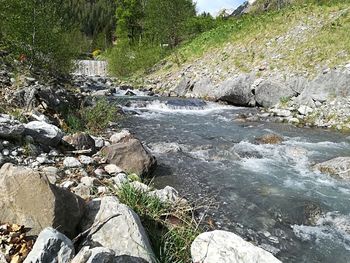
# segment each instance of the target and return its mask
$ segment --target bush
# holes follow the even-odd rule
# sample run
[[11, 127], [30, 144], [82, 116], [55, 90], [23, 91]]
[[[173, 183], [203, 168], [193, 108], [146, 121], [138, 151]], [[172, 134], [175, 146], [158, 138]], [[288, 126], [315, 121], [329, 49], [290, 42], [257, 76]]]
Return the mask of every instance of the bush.
[[87, 131], [94, 133], [102, 131], [107, 128], [109, 123], [114, 122], [121, 118], [119, 112], [118, 114], [117, 106], [108, 102], [106, 99], [99, 99], [94, 106], [82, 108], [78, 111], [70, 110], [65, 116], [65, 120], [67, 127], [65, 129], [70, 132]]
[[146, 72], [167, 54], [166, 49], [160, 46], [150, 44], [140, 43], [131, 45], [128, 40], [120, 40], [117, 45], [113, 48], [107, 53], [107, 57], [109, 62], [109, 69], [112, 74], [121, 77], [128, 77], [137, 72], [145, 73]]

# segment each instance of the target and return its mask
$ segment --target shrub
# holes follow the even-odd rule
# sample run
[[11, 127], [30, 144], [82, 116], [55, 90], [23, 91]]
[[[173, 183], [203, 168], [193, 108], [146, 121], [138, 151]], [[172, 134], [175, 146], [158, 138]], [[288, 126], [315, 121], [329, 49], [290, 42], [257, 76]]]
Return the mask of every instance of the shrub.
[[99, 99], [94, 106], [82, 108], [76, 111], [70, 109], [65, 115], [65, 122], [67, 126], [65, 129], [70, 132], [86, 131], [86, 130], [93, 133], [101, 131], [107, 128], [110, 122], [114, 122], [120, 119], [120, 115], [115, 104], [110, 103], [105, 99]]
[[117, 45], [108, 52], [107, 51], [107, 56], [109, 63], [109, 69], [112, 74], [121, 77], [128, 77], [137, 72], [143, 73], [149, 71], [151, 67], [155, 65], [159, 61], [167, 54], [167, 49], [160, 46], [150, 44], [140, 43], [135, 44], [131, 45], [127, 40], [120, 40]]

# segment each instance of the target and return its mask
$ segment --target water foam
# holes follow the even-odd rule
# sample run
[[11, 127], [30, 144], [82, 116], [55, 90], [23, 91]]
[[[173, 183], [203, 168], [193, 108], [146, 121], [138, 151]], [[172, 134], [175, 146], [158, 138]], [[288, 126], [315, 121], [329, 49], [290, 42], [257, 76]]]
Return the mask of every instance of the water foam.
[[350, 215], [342, 215], [337, 211], [327, 213], [318, 220], [315, 226], [293, 225], [292, 228], [295, 235], [300, 239], [304, 241], [314, 241], [318, 243], [324, 240], [329, 241], [329, 240], [345, 247], [346, 250], [350, 250]]

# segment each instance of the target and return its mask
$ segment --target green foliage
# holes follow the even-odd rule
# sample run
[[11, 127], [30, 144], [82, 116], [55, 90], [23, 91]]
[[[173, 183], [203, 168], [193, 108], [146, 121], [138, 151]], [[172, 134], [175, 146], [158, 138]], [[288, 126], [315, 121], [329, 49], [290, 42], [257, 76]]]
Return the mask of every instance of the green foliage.
[[112, 45], [114, 30], [115, 32], [115, 0], [71, 0], [62, 2], [62, 8], [64, 15], [64, 20], [70, 23], [78, 28], [86, 38], [84, 41], [88, 47], [84, 51], [99, 49], [106, 49]]
[[109, 64], [109, 68], [111, 73], [118, 76], [123, 77], [127, 77], [138, 71], [144, 73], [162, 58], [167, 54], [165, 49], [159, 46], [154, 45], [145, 43], [146, 44], [141, 43], [133, 45], [130, 45], [129, 41], [125, 40], [120, 40], [116, 46], [107, 53]]
[[[328, 1], [314, 1], [310, 0], [300, 4], [290, 5], [278, 11], [272, 10], [267, 12], [255, 13], [218, 22], [215, 28], [202, 34], [190, 41], [179, 46], [166, 60], [171, 61], [177, 61], [177, 64], [190, 63], [200, 58], [209, 57], [214, 58], [207, 63], [221, 63], [222, 67], [229, 67], [233, 66], [242, 71], [248, 71], [258, 65], [267, 64], [270, 69], [289, 70], [313, 73], [316, 68], [327, 66], [331, 67], [347, 62], [350, 57], [350, 40], [348, 36], [350, 31], [350, 24], [348, 6], [343, 0]], [[298, 32], [299, 25], [303, 25], [308, 29], [303, 32]], [[268, 54], [279, 54], [282, 59], [277, 59]], [[223, 55], [222, 50], [227, 49], [231, 51]], [[162, 73], [167, 74], [168, 70], [163, 69]], [[278, 40], [284, 40], [280, 44]]]
[[116, 32], [118, 39], [128, 39], [132, 42], [137, 41], [140, 37], [142, 33], [143, 27], [144, 8], [145, 0], [116, 0], [116, 26], [117, 24]]
[[14, 0], [8, 1], [4, 0], [0, 0], [1, 11], [0, 12], [0, 25], [2, 42], [6, 43], [8, 50], [18, 58], [21, 57], [22, 62], [27, 62], [33, 69], [44, 69], [50, 72], [57, 73], [64, 73], [69, 71], [72, 65], [71, 60], [77, 52], [76, 48], [72, 45], [74, 36], [72, 35], [70, 30], [63, 20], [60, 8], [60, 1], [56, 0], [45, 1], [35, 0]]
[[117, 110], [117, 106], [109, 102], [105, 99], [99, 99], [94, 106], [89, 107], [85, 107], [78, 110], [69, 110], [65, 115], [65, 122], [67, 126], [65, 129], [70, 132], [87, 131], [93, 133], [102, 131], [107, 128], [109, 123], [117, 121], [120, 119], [120, 115]]
[[148, 0], [146, 5], [145, 12], [145, 33], [147, 38], [154, 42], [162, 44], [167, 44], [173, 47], [177, 46], [178, 44], [186, 38], [186, 26], [190, 20], [190, 19], [196, 17], [195, 6], [191, 0]]
[[82, 110], [81, 111], [82, 119], [84, 120], [86, 128], [91, 131], [100, 131], [106, 128], [110, 122], [113, 122], [118, 120], [119, 116], [116, 105], [112, 104], [111, 104], [105, 99], [101, 99], [97, 101], [95, 106], [86, 108]]
[[177, 46], [181, 42], [188, 40], [199, 34], [216, 26], [216, 22], [210, 14], [206, 13], [196, 16], [195, 5], [192, 0], [116, 0], [117, 44], [110, 50], [106, 54], [109, 60], [110, 72], [120, 77], [128, 77], [136, 72], [143, 73], [147, 73], [151, 68], [168, 54], [170, 50]]
[[194, 240], [200, 233], [195, 222], [188, 213], [191, 209], [187, 206], [184, 207], [178, 204], [172, 205], [161, 202], [157, 197], [151, 196], [147, 193], [138, 190], [129, 184], [124, 184], [117, 194], [120, 201], [130, 207], [140, 216], [142, 223], [146, 230], [150, 238], [156, 257], [155, 261], [161, 263], [178, 263], [191, 262], [190, 247]]

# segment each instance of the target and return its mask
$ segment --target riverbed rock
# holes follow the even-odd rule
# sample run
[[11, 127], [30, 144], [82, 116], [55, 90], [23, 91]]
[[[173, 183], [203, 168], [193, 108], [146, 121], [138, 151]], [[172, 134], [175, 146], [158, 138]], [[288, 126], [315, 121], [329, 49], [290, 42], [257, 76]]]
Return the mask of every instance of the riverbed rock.
[[89, 228], [95, 223], [108, 221], [100, 226], [96, 229], [92, 229], [88, 239], [83, 241], [83, 246], [90, 246], [91, 248], [103, 246], [105, 248], [112, 250], [115, 254], [115, 262], [153, 262], [154, 256], [148, 237], [137, 214], [125, 205], [120, 203], [116, 197], [104, 197], [102, 198], [93, 200], [87, 204], [87, 209], [81, 225], [83, 231]]
[[123, 172], [123, 169], [122, 169], [116, 165], [114, 164], [108, 164], [110, 165], [106, 165], [104, 168], [105, 171], [110, 175], [115, 175]]
[[331, 176], [339, 179], [350, 180], [350, 157], [339, 157], [314, 165], [314, 169], [319, 171], [322, 173], [328, 174]]
[[70, 135], [68, 135], [63, 137], [63, 141], [67, 142], [77, 150], [91, 150], [91, 153], [95, 153], [95, 141], [89, 134], [81, 132]]
[[183, 97], [189, 92], [190, 92], [191, 87], [193, 87], [193, 83], [192, 85], [191, 80], [185, 77], [180, 80], [180, 81], [175, 87], [172, 91], [175, 95], [179, 97]]
[[145, 148], [139, 140], [135, 139], [130, 139], [129, 141], [117, 143], [110, 146], [104, 147], [100, 152], [102, 156], [104, 156], [109, 164], [114, 164], [119, 167], [123, 170], [128, 173], [135, 173], [140, 176], [146, 176], [150, 174], [156, 166], [156, 161], [155, 157], [151, 155], [149, 151]]
[[260, 144], [279, 144], [283, 142], [284, 140], [285, 139], [281, 136], [276, 134], [266, 134], [258, 138], [256, 138], [256, 142]]
[[215, 96], [219, 101], [224, 101], [234, 105], [241, 106], [254, 106], [255, 104], [254, 93], [252, 87], [254, 82], [254, 78], [250, 75], [243, 75], [230, 79], [225, 81], [217, 88]]
[[110, 140], [112, 144], [116, 144], [117, 143], [129, 141], [132, 137], [133, 138], [132, 134], [127, 130], [125, 129], [120, 132], [116, 133], [114, 133], [110, 138]]
[[84, 205], [83, 200], [70, 192], [54, 185], [50, 184], [45, 174], [22, 167], [17, 167], [11, 164], [4, 164], [0, 171], [0, 222], [15, 222], [24, 226], [31, 228], [30, 234], [37, 235], [46, 227], [53, 227], [71, 238], [76, 235], [76, 228], [82, 216]]
[[280, 84], [280, 83], [267, 80], [263, 80], [256, 88], [255, 93], [255, 99], [258, 105], [262, 106], [263, 107], [271, 107], [279, 103], [282, 98], [289, 98], [294, 96], [298, 94], [293, 90], [287, 86]]
[[56, 263], [70, 263], [75, 253], [74, 247], [72, 241], [64, 235], [51, 227], [50, 227], [43, 230], [39, 235], [34, 245], [32, 250], [24, 261], [24, 263], [45, 263], [49, 262]]
[[53, 146], [53, 147], [58, 145], [63, 137], [63, 132], [57, 127], [53, 125], [43, 122], [37, 121], [33, 121], [26, 124], [25, 125], [25, 132], [24, 130], [25, 135], [27, 135], [31, 136], [34, 140], [35, 141], [43, 145], [49, 146]]
[[217, 231], [207, 232], [200, 235], [195, 239], [191, 246], [191, 254], [193, 262], [210, 263], [281, 263], [281, 261], [276, 258], [270, 253], [244, 240], [236, 234], [224, 231], [216, 230]]
[[214, 99], [215, 97], [215, 90], [214, 86], [211, 81], [211, 79], [207, 77], [203, 77], [205, 78], [202, 78], [198, 81], [193, 84], [193, 88], [190, 94], [196, 98], [201, 98]]
[[323, 103], [333, 97], [342, 97], [350, 95], [350, 72], [346, 71], [335, 70], [331, 70], [325, 74], [321, 74], [311, 81], [298, 98], [298, 102], [302, 105], [307, 105], [311, 107], [315, 105], [309, 103], [311, 102], [319, 102]]
[[73, 157], [66, 157], [63, 162], [64, 167], [67, 168], [77, 168], [82, 166], [82, 165], [79, 161], [79, 160]]
[[114, 261], [115, 255], [114, 251], [111, 250], [103, 247], [88, 248], [90, 247], [86, 246], [85, 245], [73, 259], [70, 263], [100, 263], [98, 262], [107, 263], [116, 263], [121, 261]]
[[24, 125], [13, 117], [9, 115], [5, 114], [0, 114], [0, 138], [7, 139], [19, 139], [22, 135], [24, 131]]
[[159, 200], [165, 203], [177, 203], [182, 200], [184, 200], [185, 199], [180, 199], [179, 196], [178, 191], [172, 187], [168, 186], [167, 185], [164, 189], [156, 190], [149, 192], [149, 195], [157, 197]]

